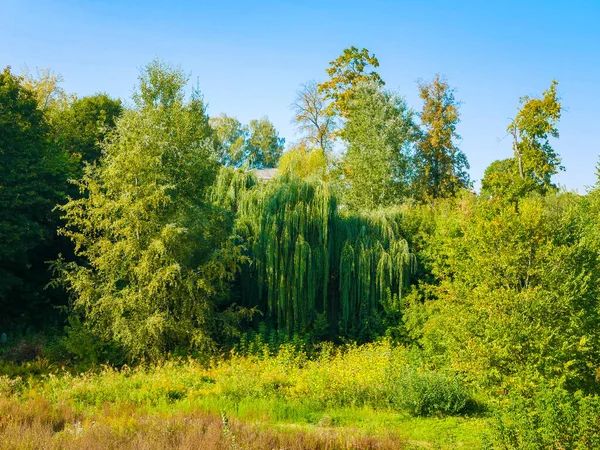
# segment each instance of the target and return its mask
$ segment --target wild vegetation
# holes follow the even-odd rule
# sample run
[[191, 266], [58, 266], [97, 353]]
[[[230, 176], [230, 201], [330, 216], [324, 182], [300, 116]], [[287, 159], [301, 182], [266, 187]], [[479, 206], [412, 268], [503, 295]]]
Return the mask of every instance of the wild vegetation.
[[[440, 75], [417, 85], [423, 108], [417, 112], [378, 75], [379, 60], [366, 49], [350, 47], [329, 64], [323, 82], [309, 81], [299, 88], [290, 110], [303, 138], [287, 146], [267, 116], [244, 124], [225, 114], [210, 118], [200, 90], [187, 91], [188, 74], [157, 59], [142, 70], [130, 105], [104, 94], [81, 98], [62, 91], [59, 76], [49, 71], [19, 75], [6, 67], [0, 78], [0, 448], [299, 448], [374, 448], [590, 449], [600, 447], [600, 316], [600, 181], [584, 195], [556, 188], [552, 178], [563, 167], [553, 145], [562, 111], [556, 80], [538, 97], [524, 97], [506, 130], [513, 143], [513, 157], [491, 163], [475, 193], [466, 156], [459, 148], [460, 105], [448, 80]], [[265, 181], [263, 169], [277, 173]]]

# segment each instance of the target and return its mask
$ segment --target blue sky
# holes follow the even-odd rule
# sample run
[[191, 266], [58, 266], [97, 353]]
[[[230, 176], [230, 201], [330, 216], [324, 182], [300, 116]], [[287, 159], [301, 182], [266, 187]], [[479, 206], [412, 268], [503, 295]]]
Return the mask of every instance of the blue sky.
[[460, 145], [470, 161], [472, 179], [479, 180], [490, 161], [510, 156], [511, 148], [505, 130], [518, 105], [519, 96], [540, 94], [556, 78], [565, 110], [559, 129], [562, 137], [554, 143], [567, 170], [556, 178], [557, 183], [581, 192], [595, 181], [595, 168], [600, 152], [598, 107], [600, 103], [600, 1], [451, 1], [202, 1], [129, 1], [125, 0], [67, 1], [0, 0], [0, 66], [51, 68], [64, 76], [64, 89], [84, 96], [100, 91], [129, 99], [140, 68], [157, 56], [170, 63], [179, 64], [197, 78], [212, 116], [224, 112], [245, 121], [267, 115], [289, 143], [298, 138], [290, 121], [292, 113], [289, 108], [299, 84], [310, 79], [324, 80], [327, 64], [349, 46], [366, 47], [380, 59], [379, 71], [389, 88], [398, 89], [413, 108], [420, 109], [416, 85], [417, 79], [431, 79], [437, 72], [447, 76], [461, 102], [462, 121], [458, 129], [463, 138]]

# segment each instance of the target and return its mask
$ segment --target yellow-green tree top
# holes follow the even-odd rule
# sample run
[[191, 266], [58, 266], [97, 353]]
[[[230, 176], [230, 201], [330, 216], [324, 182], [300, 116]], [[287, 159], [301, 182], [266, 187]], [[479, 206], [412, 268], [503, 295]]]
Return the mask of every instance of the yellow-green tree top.
[[371, 67], [376, 68], [380, 65], [374, 54], [370, 54], [368, 49], [364, 48], [360, 50], [356, 47], [352, 47], [344, 49], [342, 54], [335, 60], [330, 62], [330, 66], [326, 71], [330, 79], [318, 85], [318, 91], [323, 94], [325, 99], [331, 100], [329, 108], [343, 117], [347, 116], [349, 103], [352, 97], [354, 90], [359, 83], [365, 81], [371, 81], [381, 86], [385, 84], [378, 73], [373, 70], [369, 72], [366, 70]]
[[470, 187], [469, 176], [467, 172], [469, 165], [465, 154], [459, 149], [455, 143], [460, 137], [456, 131], [456, 127], [460, 120], [459, 105], [454, 96], [454, 91], [449, 85], [446, 79], [438, 75], [431, 83], [419, 83], [419, 94], [424, 103], [420, 116], [423, 130], [423, 134], [416, 150], [417, 176], [415, 180], [415, 189], [417, 196], [423, 200], [429, 201], [434, 199], [454, 196], [459, 190]]
[[556, 89], [558, 82], [553, 80], [549, 89], [544, 92], [541, 98], [532, 98], [526, 95], [519, 100], [522, 105], [513, 121], [508, 126], [507, 131], [514, 137], [513, 150], [518, 166], [521, 179], [529, 178], [544, 190], [551, 186], [551, 178], [560, 168], [560, 157], [549, 144], [549, 137], [559, 138], [559, 133], [556, 127], [560, 119], [562, 107]]
[[532, 192], [543, 194], [554, 188], [551, 178], [560, 170], [565, 170], [560, 164], [560, 157], [551, 146], [549, 139], [559, 137], [557, 126], [560, 119], [562, 106], [558, 97], [556, 88], [558, 83], [554, 79], [548, 89], [544, 92], [541, 98], [532, 98], [526, 95], [520, 99], [521, 107], [513, 121], [509, 125], [507, 130], [513, 139], [513, 150], [514, 156], [505, 160], [493, 162], [486, 170], [482, 183], [482, 192], [488, 195], [501, 197], [514, 202]]

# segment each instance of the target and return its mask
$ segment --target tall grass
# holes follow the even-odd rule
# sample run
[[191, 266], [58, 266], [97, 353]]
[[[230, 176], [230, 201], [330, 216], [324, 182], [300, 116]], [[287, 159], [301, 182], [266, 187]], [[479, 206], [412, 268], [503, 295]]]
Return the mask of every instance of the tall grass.
[[[469, 394], [457, 378], [410, 364], [407, 350], [384, 341], [360, 346], [351, 345], [336, 351], [331, 347], [324, 347], [315, 358], [308, 358], [305, 352], [290, 346], [282, 346], [277, 354], [266, 353], [250, 356], [232, 355], [227, 359], [205, 366], [193, 360], [166, 362], [158, 365], [116, 369], [107, 366], [99, 372], [88, 372], [77, 375], [68, 374], [43, 376], [39, 382], [28, 385], [22, 395], [28, 398], [39, 396], [74, 405], [77, 410], [124, 402], [151, 408], [169, 408], [174, 404], [207, 404], [223, 402], [238, 405], [246, 401], [269, 400], [320, 410], [328, 408], [365, 407], [402, 411], [415, 415], [459, 414], [469, 407]], [[4, 389], [16, 390], [16, 380], [0, 380], [0, 392]]]
[[[227, 448], [227, 436], [239, 436], [238, 442], [250, 443], [245, 448], [398, 448], [387, 444], [404, 440], [388, 436], [389, 421], [397, 420], [393, 415], [409, 420], [411, 416], [447, 416], [464, 412], [469, 406], [469, 394], [459, 381], [451, 376], [432, 372], [420, 366], [406, 349], [384, 341], [360, 346], [350, 345], [340, 348], [326, 345], [309, 357], [306, 352], [291, 345], [283, 345], [276, 354], [266, 348], [254, 355], [232, 354], [206, 365], [192, 359], [166, 361], [160, 364], [115, 368], [107, 366], [80, 374], [65, 372], [31, 376], [0, 376], [0, 398], [4, 402], [1, 406], [13, 411], [0, 427], [0, 442], [13, 443], [3, 448], [74, 448], [102, 438], [116, 448], [160, 448], [159, 442], [170, 448], [184, 448], [195, 439], [207, 443], [199, 448]], [[361, 421], [370, 422], [379, 414], [388, 424], [374, 429], [356, 428]], [[39, 436], [39, 442], [18, 446], [13, 439], [27, 431], [28, 436]], [[265, 440], [251, 423], [269, 425]], [[297, 438], [289, 437], [290, 430], [302, 431]], [[306, 443], [305, 447], [297, 446], [295, 438]], [[225, 424], [221, 415], [225, 411], [228, 420]], [[234, 434], [226, 434], [228, 425]], [[260, 447], [272, 443], [276, 447]], [[363, 430], [350, 433], [348, 429]]]
[[211, 415], [200, 411], [184, 414], [180, 412], [173, 414], [149, 414], [141, 412], [136, 407], [120, 408], [107, 408], [90, 417], [75, 414], [70, 408], [52, 406], [48, 401], [41, 399], [19, 402], [15, 399], [0, 398], [0, 450], [25, 449], [63, 450], [98, 449], [133, 449], [140, 450], [163, 449], [250, 450], [285, 449], [295, 450], [308, 449], [390, 449], [408, 448], [407, 444], [395, 437], [354, 435], [344, 435], [333, 430], [310, 432], [299, 429], [277, 429], [242, 423], [225, 415]]

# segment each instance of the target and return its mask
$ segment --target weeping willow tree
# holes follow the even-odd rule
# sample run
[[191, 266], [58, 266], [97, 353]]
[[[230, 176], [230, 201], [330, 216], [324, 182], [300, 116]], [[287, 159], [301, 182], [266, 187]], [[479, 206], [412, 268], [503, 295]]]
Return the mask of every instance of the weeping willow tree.
[[400, 220], [397, 214], [383, 213], [368, 215], [346, 214], [339, 209], [336, 196], [326, 183], [318, 181], [308, 182], [285, 176], [267, 183], [258, 183], [247, 173], [224, 169], [216, 182], [213, 200], [229, 206], [236, 212], [235, 233], [245, 243], [250, 262], [244, 266], [239, 277], [240, 299], [243, 306], [256, 307], [263, 312], [265, 321], [271, 326], [288, 334], [310, 332], [318, 317], [326, 318], [330, 333], [354, 337], [362, 337], [386, 311], [397, 309], [414, 260], [400, 232]]

